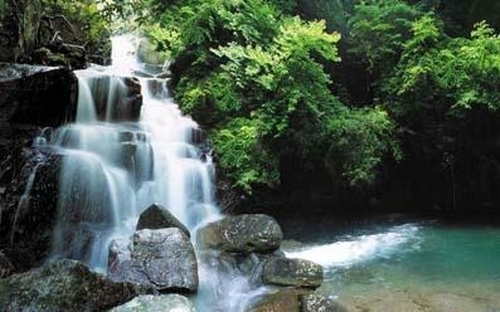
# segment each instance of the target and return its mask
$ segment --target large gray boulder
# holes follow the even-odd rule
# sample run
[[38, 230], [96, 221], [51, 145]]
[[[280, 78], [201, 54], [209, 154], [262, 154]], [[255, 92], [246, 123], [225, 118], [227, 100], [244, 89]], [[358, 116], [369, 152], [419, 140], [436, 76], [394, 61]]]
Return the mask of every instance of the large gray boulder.
[[130, 259], [127, 261], [127, 255], [122, 254], [117, 261], [110, 260], [110, 265], [108, 269], [108, 274], [111, 279], [117, 281], [129, 281], [152, 286], [161, 292], [166, 292], [195, 293], [198, 288], [198, 275], [196, 258], [193, 247], [188, 237], [179, 228], [162, 229], [152, 230], [146, 229], [135, 232], [133, 239], [133, 244]]
[[79, 262], [71, 260], [64, 260], [59, 262], [55, 262], [40, 268], [20, 274], [13, 275], [0, 281], [0, 305], [3, 311], [100, 311], [109, 309], [129, 301], [139, 294], [150, 294], [156, 292], [152, 288], [126, 282], [114, 282], [97, 273], [90, 271], [87, 266]]
[[158, 204], [153, 204], [146, 209], [146, 210], [142, 212], [139, 218], [136, 230], [149, 229], [154, 229], [169, 228], [173, 227], [178, 228], [184, 232], [190, 238], [190, 233], [186, 226], [183, 224], [165, 208]]
[[271, 257], [264, 263], [262, 273], [262, 279], [265, 284], [284, 286], [292, 286], [301, 288], [316, 288], [322, 285], [323, 279], [323, 271], [321, 266], [309, 260], [297, 259], [290, 259], [282, 257]]
[[283, 238], [283, 234], [281, 228], [274, 218], [263, 214], [245, 214], [236, 216], [228, 216], [221, 220], [211, 223], [200, 229], [197, 235], [197, 243], [206, 248], [217, 249], [223, 251], [248, 254], [252, 252], [269, 253], [278, 249]]
[[111, 243], [109, 248], [108, 257], [108, 273], [111, 277], [118, 272], [117, 271], [121, 270], [121, 266], [127, 265], [128, 262], [130, 262], [132, 256], [131, 255], [132, 248], [130, 240], [122, 238], [114, 239]]
[[171, 294], [167, 295], [161, 295], [157, 296], [153, 295], [142, 295], [135, 298], [129, 302], [125, 304], [112, 309], [108, 312], [147, 312], [151, 311], [174, 312], [196, 312], [195, 308], [188, 298], [177, 294]]

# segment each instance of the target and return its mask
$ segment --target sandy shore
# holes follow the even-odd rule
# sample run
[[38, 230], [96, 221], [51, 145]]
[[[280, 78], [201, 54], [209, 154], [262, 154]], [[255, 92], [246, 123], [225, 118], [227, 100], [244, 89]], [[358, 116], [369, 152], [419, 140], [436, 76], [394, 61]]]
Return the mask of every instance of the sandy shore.
[[431, 312], [500, 312], [500, 294], [494, 289], [482, 289], [478, 291], [473, 288], [467, 289], [451, 291], [444, 291], [423, 289], [391, 290], [377, 290], [362, 294], [352, 295], [348, 294], [340, 295], [339, 300], [349, 311], [364, 312], [372, 311], [375, 312], [410, 312], [416, 311]]

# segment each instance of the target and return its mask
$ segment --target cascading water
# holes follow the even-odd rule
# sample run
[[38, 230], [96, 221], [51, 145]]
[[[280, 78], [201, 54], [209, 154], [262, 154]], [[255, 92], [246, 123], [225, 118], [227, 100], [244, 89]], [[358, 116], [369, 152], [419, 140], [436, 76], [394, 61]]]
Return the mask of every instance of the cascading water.
[[[106, 271], [108, 247], [112, 239], [131, 236], [139, 214], [151, 204], [157, 203], [166, 207], [191, 230], [202, 222], [218, 216], [218, 210], [214, 203], [214, 168], [210, 156], [203, 153], [192, 143], [193, 133], [199, 126], [188, 117], [182, 116], [177, 106], [169, 99], [165, 79], [147, 78], [131, 78], [132, 71], [139, 68], [135, 58], [135, 48], [130, 37], [122, 36], [113, 39], [113, 65], [109, 68], [95, 68], [76, 72], [79, 80], [79, 97], [76, 123], [59, 128], [53, 134], [50, 143], [61, 149], [64, 156], [60, 180], [58, 223], [56, 227], [52, 254], [54, 258], [65, 257], [84, 261], [96, 270]], [[138, 89], [139, 85], [142, 91], [142, 107], [139, 120], [134, 115], [134, 103], [130, 99], [130, 89]]]

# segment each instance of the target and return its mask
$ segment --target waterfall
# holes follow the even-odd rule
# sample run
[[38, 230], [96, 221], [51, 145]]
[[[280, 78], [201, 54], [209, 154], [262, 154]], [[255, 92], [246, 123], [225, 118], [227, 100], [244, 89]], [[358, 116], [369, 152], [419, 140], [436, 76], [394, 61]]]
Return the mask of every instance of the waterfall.
[[[130, 37], [122, 36], [113, 38], [113, 64], [110, 68], [96, 67], [76, 72], [79, 82], [79, 90], [77, 122], [55, 129], [49, 143], [62, 150], [63, 157], [58, 208], [58, 220], [54, 234], [52, 258], [64, 257], [84, 261], [95, 270], [106, 271], [108, 247], [113, 239], [131, 236], [140, 213], [151, 204], [157, 203], [165, 207], [191, 230], [210, 219], [218, 217], [218, 209], [214, 203], [214, 165], [209, 154], [202, 151], [193, 143], [194, 132], [199, 131], [198, 126], [190, 117], [183, 116], [178, 107], [169, 96], [165, 79], [132, 77], [132, 72], [141, 68], [135, 59], [135, 47]], [[139, 117], [133, 100], [142, 97], [142, 106]], [[140, 89], [141, 95], [131, 94], [131, 89]]]

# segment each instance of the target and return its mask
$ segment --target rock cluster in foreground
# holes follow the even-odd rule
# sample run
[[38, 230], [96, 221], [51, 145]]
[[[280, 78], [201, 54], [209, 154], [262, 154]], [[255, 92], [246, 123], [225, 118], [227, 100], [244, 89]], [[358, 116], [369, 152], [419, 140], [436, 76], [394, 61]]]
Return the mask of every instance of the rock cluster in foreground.
[[[144, 211], [134, 234], [130, 240], [114, 241], [110, 247], [107, 277], [91, 271], [82, 263], [71, 260], [62, 260], [25, 273], [12, 275], [0, 281], [0, 304], [10, 311], [33, 309], [40, 311], [71, 310], [80, 311], [101, 311], [110, 309], [115, 312], [134, 311], [176, 311], [195, 312], [195, 308], [187, 296], [197, 293], [199, 284], [198, 271], [199, 264], [189, 237], [189, 231], [163, 207], [155, 204]], [[196, 233], [197, 250], [203, 266], [209, 266], [214, 275], [216, 291], [219, 295], [215, 300], [226, 300], [232, 290], [223, 277], [242, 278], [248, 279], [248, 292], [258, 289], [267, 289], [247, 301], [242, 307], [243, 311], [254, 312], [272, 311], [277, 312], [348, 311], [340, 304], [314, 292], [323, 283], [322, 267], [308, 260], [286, 258], [279, 249], [283, 236], [280, 226], [272, 217], [260, 214], [249, 215], [227, 216], [220, 220], [206, 225]]]
[[218, 272], [222, 276], [246, 276], [250, 282], [249, 291], [262, 287], [267, 287], [268, 291], [251, 299], [244, 307], [244, 311], [253, 312], [310, 312], [314, 311], [341, 312], [348, 311], [341, 304], [314, 292], [322, 283], [323, 279], [322, 266], [307, 260], [286, 258], [279, 249], [283, 236], [282, 230], [276, 220], [269, 216], [261, 214], [249, 214], [247, 215], [228, 216], [219, 221], [208, 224], [197, 233], [197, 243], [205, 263], [209, 263], [212, 269]]

